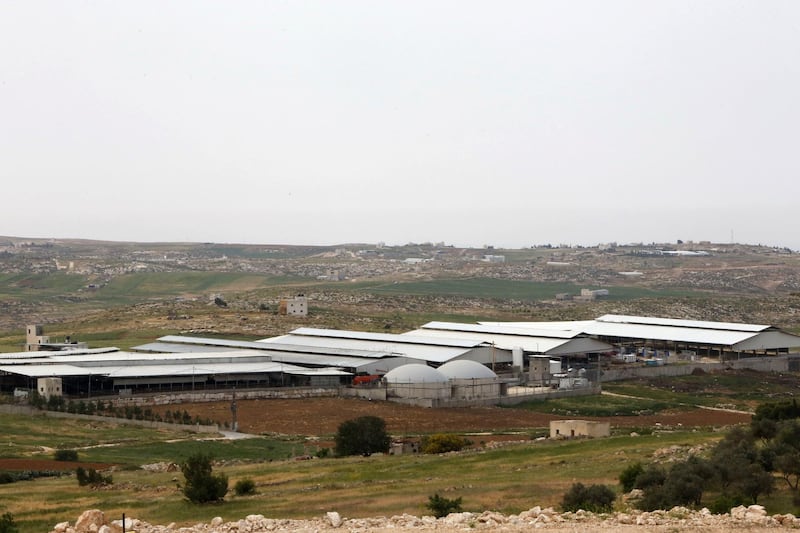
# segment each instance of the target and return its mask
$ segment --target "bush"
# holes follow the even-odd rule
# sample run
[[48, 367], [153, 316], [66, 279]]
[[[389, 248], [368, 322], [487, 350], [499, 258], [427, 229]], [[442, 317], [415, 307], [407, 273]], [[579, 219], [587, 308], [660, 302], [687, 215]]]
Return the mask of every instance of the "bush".
[[11, 513], [4, 513], [0, 518], [0, 533], [18, 533], [18, 528]]
[[340, 456], [359, 455], [367, 456], [377, 452], [388, 452], [391, 440], [386, 430], [385, 422], [382, 418], [374, 416], [363, 416], [358, 418], [343, 422], [338, 428], [335, 438], [335, 453]]
[[454, 451], [459, 451], [469, 444], [468, 440], [460, 436], [452, 434], [435, 434], [428, 437], [423, 438], [421, 445], [421, 452], [427, 454], [433, 454], [444, 453]]
[[445, 517], [451, 513], [460, 512], [462, 511], [462, 498], [450, 499], [442, 497], [436, 493], [432, 496], [429, 496], [429, 500], [426, 506], [434, 515], [437, 518]]
[[330, 448], [324, 447], [319, 449], [316, 453], [316, 457], [319, 458], [327, 458], [330, 454]]
[[627, 493], [634, 489], [637, 478], [645, 470], [642, 464], [637, 462], [626, 467], [619, 476], [619, 481], [623, 491]]
[[246, 478], [236, 482], [234, 486], [234, 491], [237, 496], [242, 496], [251, 495], [255, 494], [255, 483], [252, 479]]
[[596, 513], [609, 512], [613, 509], [613, 504], [616, 498], [614, 491], [608, 486], [594, 484], [588, 487], [585, 486], [581, 483], [575, 483], [563, 497], [562, 504], [563, 511], [574, 512], [580, 509]]
[[80, 467], [75, 471], [79, 486], [89, 486], [96, 487], [104, 485], [112, 485], [113, 480], [111, 475], [105, 476], [94, 469], [90, 469], [86, 470]]
[[54, 453], [54, 459], [57, 461], [78, 461], [78, 454], [76, 450], [68, 449], [57, 449]]
[[228, 477], [222, 474], [218, 475], [212, 475], [211, 458], [205, 454], [199, 453], [189, 457], [186, 461], [181, 464], [181, 470], [185, 478], [185, 483], [181, 490], [189, 501], [200, 504], [221, 501], [224, 497], [228, 490]]

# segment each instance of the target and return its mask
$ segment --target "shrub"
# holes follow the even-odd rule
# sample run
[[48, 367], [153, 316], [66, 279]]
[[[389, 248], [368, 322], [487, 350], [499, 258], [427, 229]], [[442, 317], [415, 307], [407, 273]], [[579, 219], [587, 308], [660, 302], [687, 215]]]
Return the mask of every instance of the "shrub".
[[199, 453], [189, 457], [186, 461], [181, 464], [181, 470], [185, 478], [185, 483], [181, 490], [189, 501], [200, 504], [219, 501], [223, 499], [228, 490], [228, 477], [222, 474], [213, 475], [212, 470], [211, 458], [205, 454]]
[[580, 509], [596, 513], [608, 512], [612, 510], [616, 495], [612, 489], [605, 485], [600, 485], [594, 484], [588, 487], [585, 486], [581, 483], [575, 483], [563, 497], [562, 504], [563, 511], [574, 512]]
[[737, 496], [720, 495], [713, 501], [709, 507], [709, 510], [714, 514], [728, 514], [732, 508], [745, 504], [744, 499]]
[[57, 461], [78, 461], [78, 454], [76, 450], [68, 449], [57, 449], [54, 453], [54, 459]]
[[634, 489], [637, 477], [645, 470], [642, 464], [637, 462], [626, 467], [619, 476], [619, 481], [623, 491], [627, 493]]
[[80, 467], [75, 471], [79, 486], [90, 486], [95, 487], [112, 484], [113, 480], [111, 475], [105, 476], [94, 469], [90, 469], [86, 470]]
[[444, 453], [454, 451], [459, 451], [469, 444], [468, 440], [460, 436], [452, 434], [436, 434], [423, 438], [421, 445], [421, 453], [432, 454]]
[[462, 511], [462, 498], [450, 499], [442, 497], [436, 493], [432, 496], [429, 496], [429, 500], [426, 506], [434, 515], [437, 518], [445, 517], [451, 513]]
[[242, 496], [251, 495], [255, 494], [255, 483], [252, 479], [246, 478], [236, 482], [234, 486], [234, 491], [237, 496]]
[[327, 458], [330, 454], [330, 448], [324, 447], [319, 449], [316, 453], [316, 457], [321, 458]]
[[388, 451], [390, 444], [390, 438], [386, 430], [385, 422], [382, 418], [374, 416], [364, 416], [343, 422], [338, 428], [335, 438], [335, 453], [340, 456], [359, 455], [369, 456], [373, 453]]
[[0, 533], [18, 533], [18, 528], [11, 513], [4, 513], [0, 518]]

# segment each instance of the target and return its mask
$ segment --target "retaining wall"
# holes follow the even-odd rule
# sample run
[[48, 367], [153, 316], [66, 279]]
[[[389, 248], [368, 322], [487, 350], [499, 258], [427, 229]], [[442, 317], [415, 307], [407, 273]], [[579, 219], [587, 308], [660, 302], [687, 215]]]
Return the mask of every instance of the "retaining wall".
[[235, 392], [236, 400], [269, 399], [273, 398], [282, 399], [295, 399], [315, 397], [337, 397], [337, 388], [294, 387], [290, 388], [256, 389], [250, 390], [231, 390], [171, 393], [150, 393], [119, 397], [104, 397], [100, 399], [108, 401], [119, 407], [132, 406], [147, 406], [225, 401], [233, 401]]
[[708, 372], [720, 371], [728, 369], [748, 369], [763, 372], [781, 372], [796, 371], [800, 362], [800, 355], [786, 355], [782, 356], [775, 356], [751, 358], [746, 358], [721, 362], [689, 362], [685, 363], [651, 367], [647, 366], [620, 366], [601, 371], [601, 382], [607, 382], [638, 378], [672, 377], [688, 375], [698, 369]]

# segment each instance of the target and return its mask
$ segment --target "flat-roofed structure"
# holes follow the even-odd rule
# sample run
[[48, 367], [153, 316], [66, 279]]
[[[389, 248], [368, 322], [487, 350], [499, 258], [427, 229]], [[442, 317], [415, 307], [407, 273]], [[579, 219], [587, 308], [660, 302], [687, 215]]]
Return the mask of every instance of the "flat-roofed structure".
[[157, 354], [125, 352], [114, 349], [97, 350], [73, 350], [58, 352], [35, 352], [38, 356], [30, 357], [32, 353], [0, 354], [0, 384], [3, 390], [12, 390], [17, 387], [35, 389], [37, 379], [57, 377], [62, 379], [64, 394], [74, 396], [89, 396], [93, 394], [116, 394], [125, 389], [147, 392], [198, 390], [209, 388], [284, 386], [336, 386], [349, 380], [353, 374], [337, 368], [310, 368], [274, 361], [265, 352], [251, 351]]
[[489, 364], [493, 362], [511, 362], [510, 350], [498, 349], [479, 339], [474, 340], [453, 335], [449, 336], [418, 336], [411, 334], [391, 334], [311, 328], [298, 328], [286, 335], [257, 341], [269, 345], [290, 345], [307, 348], [366, 350], [387, 352], [399, 357], [403, 357], [435, 366], [454, 360], [461, 359], [473, 360], [483, 364]]
[[482, 323], [476, 324], [441, 322], [429, 322], [418, 329], [402, 335], [425, 337], [455, 337], [484, 342], [503, 350], [512, 350], [518, 347], [523, 349], [525, 353], [554, 356], [575, 355], [603, 352], [614, 348], [610, 344], [593, 338], [579, 331], [574, 331], [542, 328], [537, 330], [531, 327], [519, 326], [515, 323]]
[[589, 321], [545, 322], [480, 322], [485, 326], [504, 326], [539, 332], [547, 329], [559, 331], [579, 332], [599, 340], [623, 347], [627, 346], [648, 347], [670, 351], [674, 353], [689, 352], [705, 355], [732, 357], [788, 353], [792, 349], [800, 348], [800, 337], [783, 331], [776, 327], [767, 325], [660, 318], [608, 314]]
[[254, 341], [241, 341], [210, 338], [170, 335], [158, 338], [156, 342], [138, 346], [132, 349], [142, 352], [165, 353], [197, 353], [221, 351], [230, 352], [245, 350], [257, 351], [268, 355], [272, 361], [314, 368], [336, 367], [355, 374], [383, 374], [396, 367], [413, 362], [416, 360], [382, 349], [372, 350], [351, 348], [344, 346], [335, 347], [329, 346], [314, 346], [289, 343]]

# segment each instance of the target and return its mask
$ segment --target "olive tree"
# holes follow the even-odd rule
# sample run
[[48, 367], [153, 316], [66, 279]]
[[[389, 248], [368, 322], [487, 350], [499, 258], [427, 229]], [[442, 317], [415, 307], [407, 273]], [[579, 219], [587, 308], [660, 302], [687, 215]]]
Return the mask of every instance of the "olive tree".
[[340, 456], [361, 455], [368, 456], [374, 453], [388, 451], [391, 440], [386, 430], [386, 424], [382, 418], [374, 416], [363, 416], [358, 418], [345, 421], [339, 425], [335, 438], [335, 453]]

